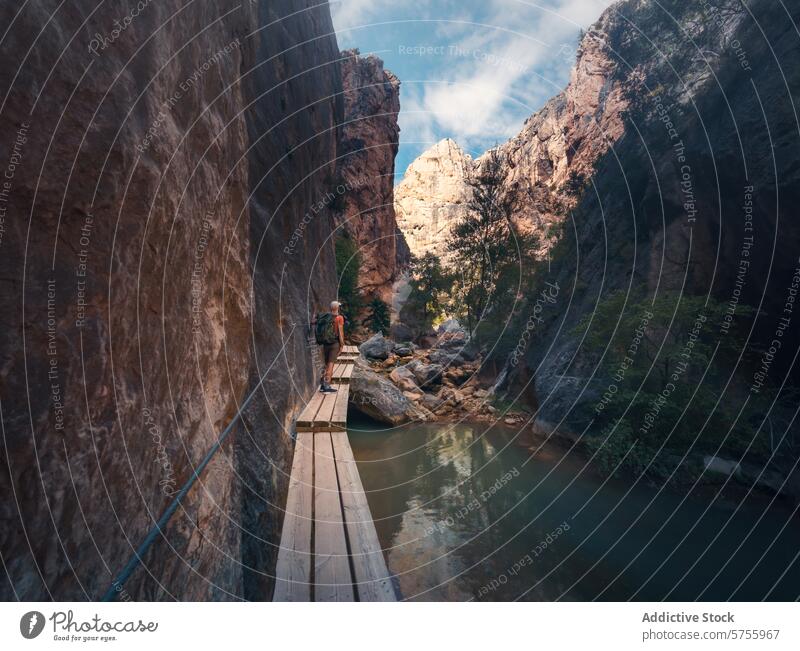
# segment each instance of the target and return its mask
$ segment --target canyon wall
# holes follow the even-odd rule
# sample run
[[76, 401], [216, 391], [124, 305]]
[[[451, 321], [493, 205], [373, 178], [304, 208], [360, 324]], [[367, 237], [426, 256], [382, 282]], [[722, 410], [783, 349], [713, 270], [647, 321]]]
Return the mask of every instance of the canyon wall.
[[[701, 4], [628, 0], [614, 4], [583, 37], [569, 87], [527, 122], [520, 135], [500, 148], [510, 167], [513, 193], [537, 193], [542, 201], [531, 201], [518, 217], [546, 227], [563, 224], [564, 237], [545, 276], [561, 288], [556, 305], [543, 311], [524, 359], [523, 376], [535, 377], [539, 419], [579, 432], [591, 424], [591, 410], [609, 386], [608, 370], [601, 365], [603, 352], [585, 344], [581, 324], [614, 292], [662, 296], [671, 292], [710, 297], [731, 308], [732, 322], [746, 335], [749, 352], [741, 360], [728, 388], [745, 391], [753, 383], [754, 361], [768, 347], [798, 264], [798, 222], [790, 215], [798, 190], [798, 128], [794, 111], [800, 87], [800, 72], [783, 65], [800, 55], [796, 32], [798, 9], [788, 12], [765, 1], [743, 5], [725, 0]], [[785, 353], [769, 368], [772, 386], [798, 381], [792, 355], [800, 341], [795, 323], [781, 335]], [[714, 325], [723, 342], [727, 331], [720, 322]], [[757, 309], [756, 319], [747, 316], [745, 305]], [[790, 426], [789, 419], [773, 412], [776, 421]], [[727, 368], [719, 355], [714, 372]]]
[[260, 4], [228, 0], [180, 9], [151, 1], [129, 16], [121, 5], [78, 0], [69, 3], [39, 2], [0, 8], [0, 24], [7, 27], [0, 81], [2, 89], [0, 159], [5, 175], [0, 202], [0, 273], [3, 302], [0, 331], [3, 444], [0, 471], [0, 551], [6, 568], [0, 583], [0, 599], [98, 599], [251, 392], [256, 391], [243, 422], [224, 443], [129, 582], [118, 592], [121, 599], [268, 599], [291, 457], [290, 422], [317, 379], [306, 331], [309, 310], [319, 309], [335, 292], [332, 207], [324, 199], [334, 190], [343, 107], [339, 55], [326, 2], [305, 9], [288, 0]]
[[[517, 228], [536, 231], [546, 243], [552, 243], [553, 228], [561, 223], [566, 212], [575, 205], [575, 194], [591, 176], [594, 164], [623, 133], [623, 116], [628, 107], [626, 90], [632, 81], [614, 77], [611, 73], [617, 69], [611, 51], [605, 44], [604, 26], [610, 19], [607, 13], [582, 39], [568, 85], [563, 92], [547, 102], [543, 108], [527, 120], [519, 134], [496, 149], [508, 170], [506, 185], [515, 202], [514, 222]], [[485, 159], [486, 155], [474, 160], [454, 141], [448, 138], [436, 144], [413, 161], [395, 192], [395, 206], [399, 224], [414, 255], [430, 251], [444, 257], [444, 245], [453, 224], [465, 214], [470, 195], [468, 179]]]
[[607, 32], [616, 9], [606, 12], [581, 39], [568, 84], [562, 92], [547, 102], [543, 108], [527, 120], [519, 134], [497, 148], [508, 169], [507, 190], [515, 199], [515, 224], [522, 229], [535, 230], [549, 245], [553, 240], [553, 230], [576, 203], [576, 196], [592, 176], [595, 162], [611, 148], [624, 132], [624, 117], [630, 106], [631, 91], [642, 71], [634, 69], [627, 78], [617, 74], [618, 66]]
[[399, 127], [396, 119], [400, 108], [400, 81], [389, 71], [384, 69], [382, 60], [373, 54], [362, 58], [357, 49], [342, 52], [342, 71], [344, 95], [344, 116], [339, 164], [341, 188], [343, 193], [342, 208], [337, 218], [341, 225], [357, 242], [362, 257], [357, 289], [366, 297], [376, 296], [387, 302], [391, 301], [392, 285], [397, 278], [399, 269], [408, 261], [408, 250], [402, 235], [398, 230], [393, 199], [395, 160], [398, 149]]

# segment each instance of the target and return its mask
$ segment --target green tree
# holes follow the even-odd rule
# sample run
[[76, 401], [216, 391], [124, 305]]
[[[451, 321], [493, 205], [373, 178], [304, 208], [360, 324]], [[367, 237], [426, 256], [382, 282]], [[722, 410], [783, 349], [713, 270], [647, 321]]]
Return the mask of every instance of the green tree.
[[361, 261], [357, 243], [348, 235], [344, 234], [338, 237], [335, 242], [335, 255], [337, 278], [337, 299], [342, 305], [341, 311], [346, 320], [346, 326], [350, 327], [355, 321], [362, 307], [362, 303], [357, 284], [360, 271]]
[[428, 252], [420, 256], [412, 256], [409, 268], [409, 280], [410, 292], [401, 312], [401, 318], [405, 323], [422, 332], [427, 331], [432, 325], [435, 318], [442, 314], [453, 282], [451, 277], [444, 271], [440, 260], [434, 253]]
[[515, 232], [511, 222], [514, 206], [513, 194], [508, 192], [506, 186], [507, 168], [496, 150], [492, 149], [474, 177], [470, 181], [472, 194], [466, 215], [455, 224], [447, 241], [447, 249], [452, 255], [455, 308], [471, 335], [480, 340], [491, 340], [508, 321], [523, 295], [533, 266], [536, 238], [532, 235]]
[[368, 321], [370, 327], [373, 332], [379, 332], [385, 335], [389, 335], [390, 323], [390, 310], [388, 304], [379, 298], [374, 297], [369, 305], [370, 313]]

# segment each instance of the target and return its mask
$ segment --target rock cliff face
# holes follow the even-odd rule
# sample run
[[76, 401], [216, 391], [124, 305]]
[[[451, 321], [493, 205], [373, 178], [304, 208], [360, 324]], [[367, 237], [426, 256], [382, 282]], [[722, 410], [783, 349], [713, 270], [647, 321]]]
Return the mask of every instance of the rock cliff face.
[[359, 246], [362, 261], [359, 279], [359, 289], [364, 296], [377, 296], [388, 302], [391, 298], [392, 284], [397, 278], [398, 270], [407, 262], [407, 248], [402, 236], [398, 231], [393, 200], [395, 159], [398, 149], [399, 127], [396, 119], [400, 108], [399, 98], [400, 82], [390, 71], [384, 69], [381, 59], [373, 55], [361, 57], [356, 49], [342, 52], [342, 71], [344, 91], [344, 116], [340, 164], [343, 202], [342, 213], [337, 217], [340, 223], [355, 239]]
[[611, 148], [624, 132], [624, 114], [630, 108], [631, 90], [642, 71], [636, 69], [627, 77], [617, 74], [619, 65], [608, 42], [609, 27], [613, 20], [613, 11], [608, 11], [586, 34], [579, 45], [576, 61], [566, 88], [529, 119], [517, 136], [498, 148], [508, 167], [507, 187], [516, 200], [515, 222], [520, 228], [536, 229], [546, 239], [550, 228], [561, 221], [565, 213], [575, 205], [575, 195], [592, 176], [594, 163]]
[[468, 180], [476, 163], [452, 140], [448, 138], [439, 142], [418, 157], [408, 168], [402, 180], [395, 189], [395, 207], [398, 225], [404, 235], [412, 254], [419, 255], [430, 251], [447, 260], [445, 245], [453, 224], [465, 213], [470, 195]]
[[251, 391], [257, 391], [243, 421], [214, 457], [120, 596], [137, 599], [268, 599], [291, 454], [290, 421], [313, 387], [316, 372], [305, 336], [306, 315], [335, 293], [331, 208], [324, 199], [335, 187], [339, 128], [343, 115], [339, 55], [326, 2], [299, 11], [295, 2], [242, 3], [237, 0], [188, 6], [175, 18], [168, 3], [149, 3], [131, 18], [119, 4], [75, 0], [52, 9], [38, 3], [0, 7], [0, 24], [14, 25], [5, 36], [0, 85], [7, 92], [0, 114], [0, 164], [6, 173], [0, 195], [0, 269], [3, 303], [0, 328], [3, 462], [0, 466], [0, 551], [6, 568], [0, 581], [0, 599], [98, 599]]
[[[614, 76], [617, 65], [607, 44], [605, 32], [612, 17], [607, 14], [583, 37], [569, 82], [564, 91], [552, 99], [538, 112], [528, 119], [518, 135], [497, 149], [508, 167], [507, 190], [515, 199], [515, 225], [521, 229], [536, 230], [547, 243], [549, 232], [575, 204], [575, 192], [584, 185], [592, 173], [594, 164], [624, 132], [623, 116], [629, 107], [629, 90], [637, 72], [630, 79]], [[444, 243], [454, 222], [464, 213], [470, 193], [467, 178], [486, 156], [473, 161], [452, 139], [445, 139], [424, 153], [412, 163], [395, 192], [395, 202], [399, 225], [414, 254], [432, 251], [442, 256]]]
[[[558, 308], [546, 312], [525, 357], [538, 391], [540, 419], [581, 431], [588, 424], [580, 407], [595, 403], [608, 384], [596, 352], [583, 345], [572, 329], [613, 291], [679, 292], [711, 297], [733, 307], [734, 321], [752, 329], [748, 346], [757, 355], [775, 334], [775, 324], [797, 266], [798, 223], [788, 212], [795, 202], [800, 172], [797, 156], [800, 140], [792, 107], [800, 91], [800, 73], [793, 69], [788, 75], [783, 62], [796, 60], [800, 50], [794, 29], [800, 9], [793, 8], [791, 18], [770, 2], [754, 2], [745, 9], [739, 2], [687, 3], [628, 0], [612, 5], [584, 37], [569, 87], [528, 122], [519, 136], [500, 148], [508, 160], [515, 186], [510, 189], [523, 195], [532, 190], [551, 203], [545, 208], [531, 200], [524, 219], [566, 223], [567, 236], [547, 280], [560, 283]], [[786, 354], [769, 369], [778, 384], [789, 372], [798, 341], [797, 329], [782, 335]], [[758, 319], [748, 321], [741, 310], [745, 304], [761, 309]], [[753, 374], [744, 361], [737, 372], [747, 385]]]

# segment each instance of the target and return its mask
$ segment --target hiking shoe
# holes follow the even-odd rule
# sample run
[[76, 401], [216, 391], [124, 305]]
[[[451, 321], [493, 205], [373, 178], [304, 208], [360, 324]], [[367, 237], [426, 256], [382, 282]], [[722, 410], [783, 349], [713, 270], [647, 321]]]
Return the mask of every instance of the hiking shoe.
[[322, 387], [320, 392], [329, 393], [337, 392], [337, 389], [326, 383]]

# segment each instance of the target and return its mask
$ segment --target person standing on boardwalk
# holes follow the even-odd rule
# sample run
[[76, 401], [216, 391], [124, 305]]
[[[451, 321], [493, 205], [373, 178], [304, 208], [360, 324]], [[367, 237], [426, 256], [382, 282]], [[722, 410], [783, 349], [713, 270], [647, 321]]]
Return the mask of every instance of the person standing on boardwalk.
[[322, 345], [323, 370], [320, 391], [327, 393], [337, 391], [331, 384], [333, 369], [339, 353], [344, 345], [344, 318], [340, 313], [340, 302], [332, 301], [330, 305], [330, 312], [318, 316], [315, 325], [315, 336], [317, 344]]

